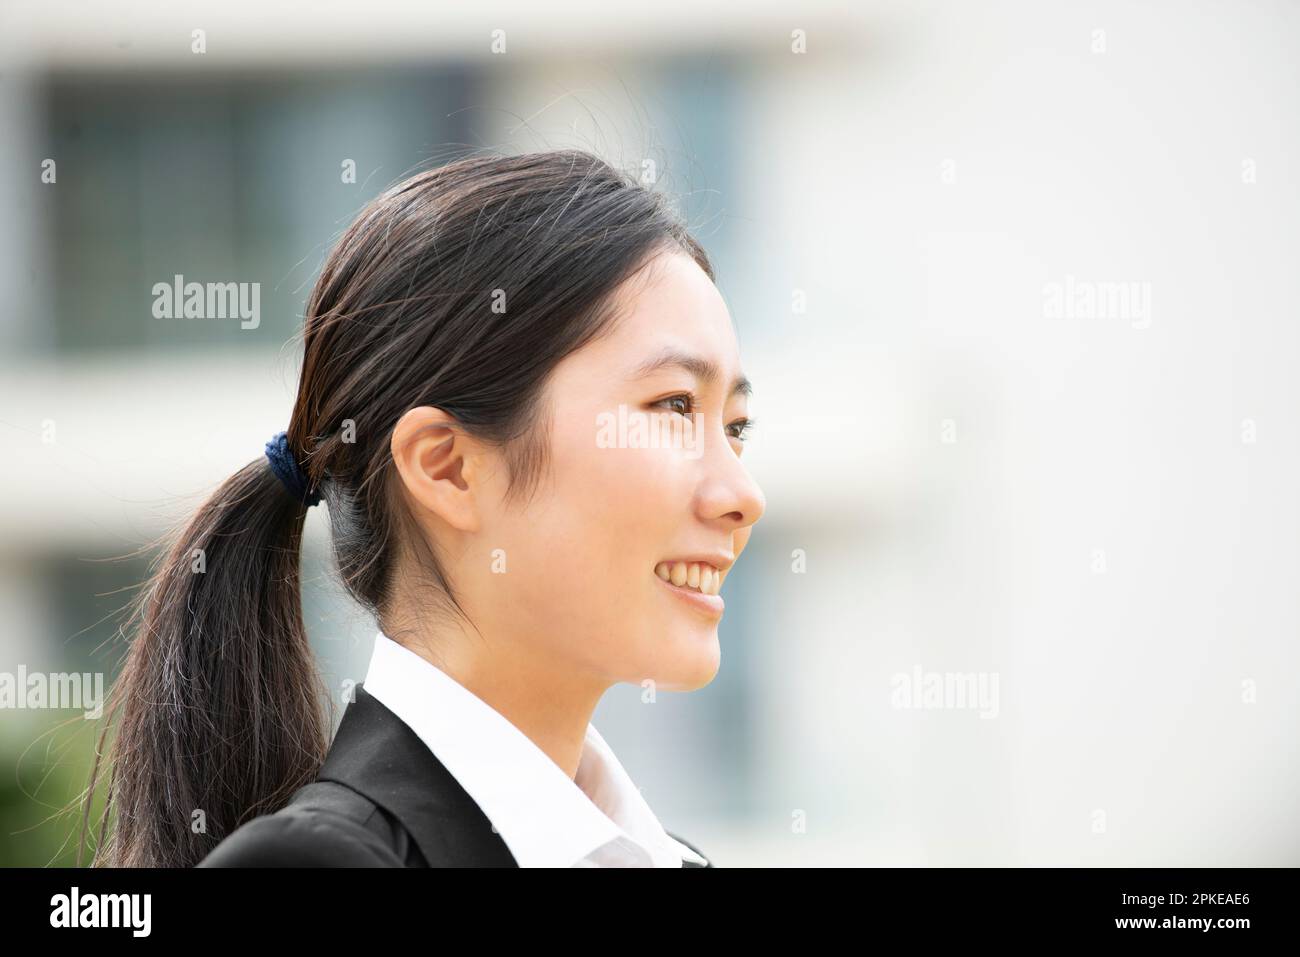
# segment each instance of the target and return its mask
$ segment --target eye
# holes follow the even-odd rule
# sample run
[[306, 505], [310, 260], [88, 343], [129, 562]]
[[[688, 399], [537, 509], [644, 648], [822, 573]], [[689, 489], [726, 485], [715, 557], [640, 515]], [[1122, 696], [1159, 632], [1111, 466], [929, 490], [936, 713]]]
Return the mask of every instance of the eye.
[[665, 398], [654, 404], [659, 406], [680, 401], [685, 403], [685, 407], [679, 409], [675, 408], [671, 410], [681, 414], [688, 414], [694, 410], [695, 406], [695, 396], [690, 393], [684, 393]]
[[747, 433], [756, 425], [754, 418], [743, 418], [728, 424], [728, 430], [737, 430], [733, 432], [728, 431], [730, 436], [742, 442], [746, 440]]
[[[656, 406], [667, 406], [671, 403], [683, 403], [682, 407], [671, 407], [671, 410], [684, 415], [695, 411], [696, 397], [691, 393], [683, 393], [662, 399], [655, 403]], [[728, 436], [742, 442], [746, 440], [747, 434], [756, 424], [756, 420], [749, 417], [743, 417], [728, 424], [726, 428]]]

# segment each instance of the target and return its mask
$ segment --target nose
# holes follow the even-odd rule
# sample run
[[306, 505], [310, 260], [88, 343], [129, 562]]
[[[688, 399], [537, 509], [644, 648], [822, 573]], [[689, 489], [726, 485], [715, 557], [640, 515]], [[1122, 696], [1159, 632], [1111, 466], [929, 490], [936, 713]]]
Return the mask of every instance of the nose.
[[765, 498], [761, 489], [739, 457], [727, 442], [715, 444], [713, 454], [706, 457], [703, 479], [698, 498], [698, 508], [701, 519], [708, 523], [724, 523], [727, 530], [732, 532], [748, 528], [758, 521], [765, 509]]

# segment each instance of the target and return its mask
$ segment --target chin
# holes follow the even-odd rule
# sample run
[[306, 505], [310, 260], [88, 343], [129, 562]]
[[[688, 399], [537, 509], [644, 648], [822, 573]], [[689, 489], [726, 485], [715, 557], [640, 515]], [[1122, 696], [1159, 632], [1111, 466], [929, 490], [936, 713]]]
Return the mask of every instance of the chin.
[[675, 691], [693, 691], [707, 686], [717, 675], [721, 662], [720, 645], [715, 626], [711, 631], [711, 635], [683, 634], [673, 646], [670, 655], [661, 658], [656, 669], [658, 676], [655, 684], [660, 690]]

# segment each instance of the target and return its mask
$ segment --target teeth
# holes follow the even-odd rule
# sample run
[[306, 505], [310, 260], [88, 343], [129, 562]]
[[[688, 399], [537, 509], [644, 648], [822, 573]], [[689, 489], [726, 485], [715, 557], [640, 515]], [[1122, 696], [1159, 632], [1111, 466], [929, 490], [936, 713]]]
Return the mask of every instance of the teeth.
[[680, 587], [688, 587], [709, 595], [718, 595], [722, 581], [722, 572], [708, 563], [660, 562], [655, 567], [655, 572], [658, 577]]

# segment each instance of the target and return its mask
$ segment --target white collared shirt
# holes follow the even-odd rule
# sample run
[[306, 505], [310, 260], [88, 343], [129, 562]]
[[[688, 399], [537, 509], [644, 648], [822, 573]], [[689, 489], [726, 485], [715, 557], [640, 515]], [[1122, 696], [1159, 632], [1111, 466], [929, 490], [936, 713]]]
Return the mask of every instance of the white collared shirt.
[[546, 753], [505, 717], [431, 662], [378, 632], [363, 687], [411, 727], [482, 810], [521, 867], [683, 867], [683, 858], [706, 865], [700, 855], [668, 835], [596, 727], [588, 723], [576, 780], [570, 778]]

